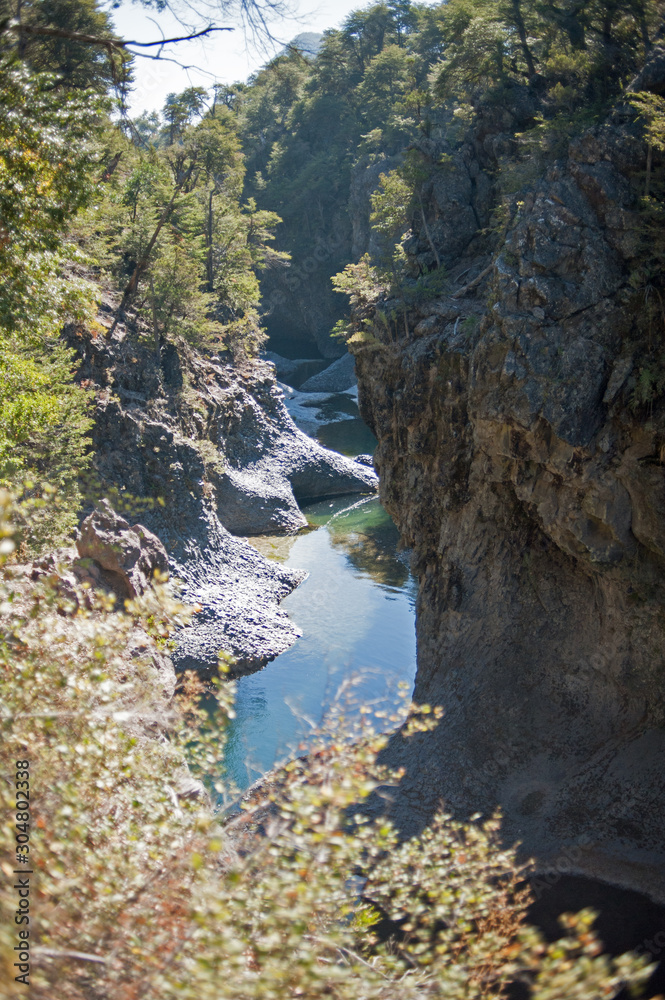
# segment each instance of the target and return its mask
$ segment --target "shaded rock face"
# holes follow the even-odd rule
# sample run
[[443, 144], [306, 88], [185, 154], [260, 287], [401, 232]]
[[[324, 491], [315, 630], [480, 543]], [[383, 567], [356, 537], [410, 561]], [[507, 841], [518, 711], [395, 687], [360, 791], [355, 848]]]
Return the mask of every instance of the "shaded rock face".
[[[392, 740], [387, 757], [408, 770], [393, 809], [402, 827], [411, 831], [429, 820], [441, 798], [461, 816], [502, 807], [506, 840], [520, 840], [542, 870], [566, 871], [612, 882], [665, 900], [665, 466], [662, 462], [665, 422], [662, 401], [641, 412], [630, 405], [647, 336], [643, 301], [629, 284], [637, 253], [637, 197], [631, 181], [646, 155], [641, 143], [620, 126], [596, 129], [572, 143], [566, 158], [552, 165], [526, 195], [487, 279], [473, 294], [431, 302], [411, 317], [411, 339], [404, 344], [357, 352], [361, 411], [380, 442], [374, 459], [381, 478], [381, 496], [413, 552], [418, 583], [416, 701], [444, 706], [446, 714], [436, 733], [419, 736], [408, 745], [400, 734]], [[480, 272], [492, 259], [478, 259], [471, 242], [462, 266]]]
[[310, 357], [314, 346], [323, 358], [335, 358], [343, 354], [344, 347], [329, 335], [336, 321], [345, 314], [345, 299], [334, 291], [330, 278], [348, 262], [351, 241], [349, 220], [343, 204], [337, 217], [310, 234], [307, 248], [295, 253], [289, 268], [265, 270], [261, 282], [265, 321], [272, 349], [288, 356]]
[[77, 541], [77, 550], [81, 558], [94, 560], [105, 571], [104, 576], [118, 595], [132, 598], [143, 594], [149, 586], [156, 572], [166, 573], [168, 569], [168, 555], [163, 545], [156, 536], [140, 525], [130, 527], [129, 523], [117, 514], [107, 500], [101, 500], [95, 511], [84, 520]]
[[[373, 246], [370, 218], [371, 207], [370, 196], [378, 186], [380, 174], [392, 170], [399, 162], [399, 156], [362, 156], [351, 169], [350, 176], [335, 177], [334, 186], [347, 189], [343, 197], [333, 195], [338, 201], [338, 208], [333, 219], [323, 222], [308, 235], [307, 246], [295, 252], [289, 269], [267, 269], [261, 277], [262, 299], [264, 305], [266, 326], [272, 349], [292, 356], [308, 356], [314, 344], [323, 358], [338, 358], [345, 353], [342, 344], [330, 336], [333, 326], [347, 313], [347, 299], [332, 288], [331, 277], [344, 268], [349, 261], [358, 259]], [[283, 248], [293, 252], [293, 242], [287, 241]], [[296, 236], [296, 244], [302, 240], [302, 232]], [[288, 373], [279, 375], [289, 381]]]
[[[295, 427], [286, 410], [270, 366], [262, 363], [242, 373], [220, 360], [164, 344], [158, 357], [119, 326], [112, 342], [69, 336], [81, 359], [78, 379], [96, 388], [97, 404], [93, 437], [96, 467], [103, 483], [132, 498], [160, 498], [150, 506], [129, 502], [133, 520], [138, 520], [166, 547], [172, 572], [183, 582], [183, 599], [203, 607], [193, 626], [181, 631], [174, 659], [177, 669], [198, 669], [208, 676], [215, 672], [220, 649], [238, 658], [237, 672], [255, 668], [285, 651], [301, 634], [278, 604], [303, 580], [305, 573], [269, 562], [248, 543], [231, 535], [297, 530], [307, 524], [296, 499], [376, 490], [377, 479], [373, 471], [320, 447]], [[113, 562], [114, 551], [111, 545], [106, 556]]]

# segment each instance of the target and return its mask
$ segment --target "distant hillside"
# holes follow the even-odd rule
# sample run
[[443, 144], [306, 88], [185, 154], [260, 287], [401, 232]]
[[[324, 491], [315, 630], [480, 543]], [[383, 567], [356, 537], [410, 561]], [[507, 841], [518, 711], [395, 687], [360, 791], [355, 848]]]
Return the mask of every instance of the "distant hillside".
[[323, 37], [322, 33], [310, 32], [304, 32], [295, 37], [283, 50], [283, 54], [288, 54], [289, 50], [294, 48], [301, 52], [304, 56], [308, 56], [314, 59], [318, 55], [322, 45]]

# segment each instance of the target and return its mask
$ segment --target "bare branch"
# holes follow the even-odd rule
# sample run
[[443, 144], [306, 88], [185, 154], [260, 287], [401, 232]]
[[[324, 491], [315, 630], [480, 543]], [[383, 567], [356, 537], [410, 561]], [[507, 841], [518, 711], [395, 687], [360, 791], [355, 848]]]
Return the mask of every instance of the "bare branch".
[[144, 43], [133, 40], [123, 40], [122, 46], [137, 46], [146, 48], [192, 40], [209, 34], [213, 32], [228, 31], [236, 30], [231, 27], [220, 27], [210, 26], [205, 29], [193, 34]]
[[176, 65], [180, 68], [186, 71], [193, 70], [197, 72], [209, 76], [212, 80], [217, 80], [216, 74], [195, 64], [185, 64], [176, 59], [160, 55], [151, 55], [147, 53], [139, 52], [128, 50], [134, 56], [155, 61], [168, 62]]
[[465, 286], [454, 293], [449, 297], [456, 299], [464, 296], [469, 291], [475, 287], [490, 273], [494, 265], [493, 261], [474, 279]]
[[[9, 24], [7, 30], [20, 34], [62, 38], [86, 44], [98, 45], [110, 49], [123, 50], [130, 46], [134, 46], [146, 48], [187, 41], [208, 35], [213, 32], [236, 30], [231, 27], [221, 27], [211, 26], [188, 35], [144, 43], [134, 40], [127, 40], [111, 37], [102, 37], [74, 31], [68, 29], [34, 25]], [[133, 53], [137, 55], [144, 55], [141, 53]]]

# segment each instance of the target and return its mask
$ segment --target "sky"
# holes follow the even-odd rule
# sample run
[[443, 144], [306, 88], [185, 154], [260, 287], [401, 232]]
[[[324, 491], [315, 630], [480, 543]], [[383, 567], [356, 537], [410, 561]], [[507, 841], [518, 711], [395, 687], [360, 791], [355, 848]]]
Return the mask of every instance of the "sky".
[[[164, 56], [170, 55], [179, 62], [196, 68], [185, 70], [172, 63], [139, 58], [134, 63], [134, 90], [129, 99], [129, 111], [133, 114], [160, 109], [169, 93], [181, 91], [189, 86], [211, 87], [215, 82], [230, 83], [246, 80], [248, 76], [266, 62], [270, 55], [246, 45], [241, 27], [231, 32], [219, 32], [207, 38], [170, 46], [162, 51]], [[293, 6], [296, 17], [275, 23], [272, 29], [281, 42], [287, 43], [300, 33], [309, 31], [322, 32], [328, 28], [338, 27], [348, 14], [367, 5], [367, 0], [294, 0]], [[123, 38], [141, 41], [153, 41], [161, 37], [176, 37], [188, 32], [167, 12], [149, 12], [135, 4], [125, 2], [113, 15], [117, 33]], [[219, 24], [231, 23], [226, 19], [220, 19]]]

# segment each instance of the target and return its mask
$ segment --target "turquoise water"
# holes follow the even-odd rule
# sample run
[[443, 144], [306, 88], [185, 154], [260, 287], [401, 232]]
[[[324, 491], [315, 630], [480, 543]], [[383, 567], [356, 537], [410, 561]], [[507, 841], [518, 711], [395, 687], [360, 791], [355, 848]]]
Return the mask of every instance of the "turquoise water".
[[339, 452], [348, 456], [355, 456], [361, 454], [373, 454], [377, 445], [376, 439], [368, 427], [358, 415], [349, 419], [321, 425], [317, 432], [317, 440], [325, 447]]
[[243, 790], [277, 762], [293, 754], [312, 728], [321, 723], [327, 710], [354, 680], [353, 697], [360, 703], [391, 708], [398, 702], [398, 683], [405, 682], [412, 690], [416, 664], [415, 623], [415, 584], [404, 561], [397, 556], [398, 532], [377, 499], [352, 497], [320, 502], [303, 509], [312, 528], [297, 536], [270, 536], [249, 540], [269, 558], [309, 571], [310, 577], [282, 604], [304, 635], [296, 644], [264, 669], [237, 682], [236, 717], [229, 730], [225, 756], [226, 775]]

